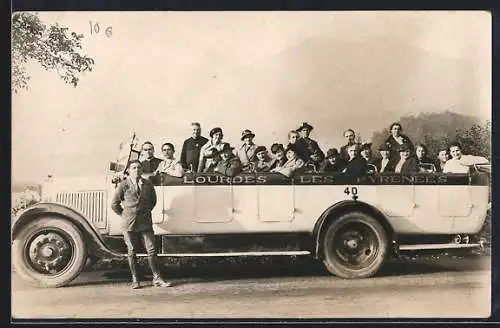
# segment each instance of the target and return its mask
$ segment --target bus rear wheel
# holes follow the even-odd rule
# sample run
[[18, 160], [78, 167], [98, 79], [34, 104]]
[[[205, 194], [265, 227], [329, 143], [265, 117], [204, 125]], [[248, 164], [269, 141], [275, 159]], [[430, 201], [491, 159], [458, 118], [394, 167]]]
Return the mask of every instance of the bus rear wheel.
[[360, 212], [351, 212], [342, 215], [330, 223], [326, 230], [322, 240], [322, 260], [327, 270], [338, 277], [350, 279], [364, 278], [372, 276], [378, 271], [384, 262], [388, 251], [388, 236], [383, 226], [375, 219], [366, 213]]
[[87, 257], [87, 251], [84, 237], [79, 229], [73, 224], [66, 220], [58, 218], [45, 217], [35, 219], [24, 226], [13, 241], [12, 247], [14, 268], [17, 274], [29, 282], [34, 283], [42, 287], [58, 287], [66, 285], [78, 276], [84, 268]]

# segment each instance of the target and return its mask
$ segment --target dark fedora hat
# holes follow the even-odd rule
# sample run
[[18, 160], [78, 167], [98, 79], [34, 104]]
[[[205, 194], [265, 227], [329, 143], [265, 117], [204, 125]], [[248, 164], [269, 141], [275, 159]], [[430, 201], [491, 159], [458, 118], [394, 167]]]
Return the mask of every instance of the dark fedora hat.
[[216, 127], [212, 129], [211, 130], [209, 134], [210, 138], [211, 137], [215, 134], [217, 133], [221, 133], [222, 134], [223, 132], [221, 128], [220, 127]]
[[251, 130], [248, 129], [245, 129], [242, 133], [241, 140], [243, 141], [247, 136], [251, 136], [252, 138], [256, 136], [255, 135]]
[[301, 126], [295, 130], [298, 132], [304, 129], [308, 129], [309, 131], [313, 130], [313, 126], [306, 122], [303, 122]]
[[335, 156], [339, 156], [339, 153], [337, 149], [336, 148], [332, 148], [327, 150], [326, 158], [334, 157]]
[[296, 144], [289, 144], [286, 149], [285, 152], [285, 153], [289, 151], [293, 151], [298, 154], [299, 153], [299, 149]]
[[264, 146], [258, 146], [257, 148], [256, 146], [255, 153], [256, 154], [260, 152], [265, 151], [263, 152], [267, 151], [267, 148]]
[[219, 154], [224, 153], [229, 151], [232, 152], [232, 151], [234, 148], [235, 147], [231, 147], [229, 143], [223, 143], [222, 149], [215, 152], [215, 154]]
[[367, 149], [371, 149], [372, 143], [370, 142], [362, 142], [360, 146], [360, 150]]
[[389, 151], [391, 150], [390, 145], [391, 144], [383, 143], [379, 146], [379, 151]]
[[279, 151], [281, 150], [281, 151], [285, 152], [285, 150], [283, 144], [278, 143], [274, 143], [271, 147], [271, 151], [274, 155], [275, 154]]

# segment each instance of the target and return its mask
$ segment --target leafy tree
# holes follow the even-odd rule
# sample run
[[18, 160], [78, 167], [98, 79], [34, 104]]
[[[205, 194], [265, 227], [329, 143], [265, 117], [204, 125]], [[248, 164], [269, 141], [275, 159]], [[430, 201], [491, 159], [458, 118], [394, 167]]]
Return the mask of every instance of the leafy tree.
[[91, 71], [95, 60], [81, 53], [83, 35], [70, 32], [68, 28], [59, 26], [57, 23], [48, 26], [43, 23], [36, 14], [21, 12], [12, 14], [12, 88], [15, 93], [22, 89], [27, 89], [30, 77], [26, 71], [26, 63], [31, 60], [37, 61], [45, 70], [56, 70], [65, 83], [71, 84], [77, 86], [79, 79], [79, 73], [87, 71]]

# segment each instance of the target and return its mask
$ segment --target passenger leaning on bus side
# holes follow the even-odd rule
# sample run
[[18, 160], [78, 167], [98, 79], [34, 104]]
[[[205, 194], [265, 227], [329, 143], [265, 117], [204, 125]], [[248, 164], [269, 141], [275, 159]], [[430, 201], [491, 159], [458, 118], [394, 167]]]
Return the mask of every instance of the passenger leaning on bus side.
[[285, 163], [282, 167], [276, 167], [270, 171], [273, 172], [280, 173], [289, 178], [294, 172], [301, 170], [304, 166], [304, 162], [298, 155], [297, 146], [293, 144], [287, 147], [286, 152], [287, 161]]
[[255, 172], [268, 172], [271, 170], [271, 166], [273, 163], [272, 159], [269, 158], [266, 147], [264, 146], [258, 146], [255, 151], [255, 155], [254, 168]]
[[161, 161], [161, 159], [155, 157], [154, 154], [154, 148], [153, 144], [149, 141], [145, 141], [147, 142], [144, 142], [141, 148], [145, 157], [141, 162], [143, 168], [142, 172], [145, 173], [153, 173], [157, 168]]
[[416, 159], [415, 158], [410, 156], [410, 149], [409, 145], [404, 143], [405, 144], [400, 145], [398, 149], [399, 151], [399, 159], [396, 163], [394, 172], [399, 173], [414, 173], [419, 172], [418, 164]]
[[338, 172], [342, 171], [345, 167], [346, 163], [345, 162], [341, 157], [340, 159], [340, 154], [336, 148], [332, 148], [327, 150], [327, 152], [326, 159], [321, 163], [319, 171], [322, 172]]
[[197, 173], [206, 172], [210, 169], [215, 166], [220, 159], [219, 152], [223, 148], [226, 143], [222, 142], [223, 137], [223, 133], [221, 127], [216, 127], [211, 130], [209, 134], [211, 139], [201, 148], [200, 152], [200, 156]]
[[390, 158], [390, 148], [387, 144], [383, 143], [382, 144], [379, 148], [379, 152], [381, 156], [382, 157], [374, 160], [374, 164], [377, 168], [378, 173], [394, 172], [394, 163]]
[[350, 176], [359, 178], [365, 176], [368, 168], [366, 160], [362, 157], [361, 157], [359, 153], [360, 149], [360, 145], [356, 143], [347, 147], [347, 151], [349, 158], [346, 167], [343, 171], [343, 173]]
[[250, 130], [247, 129], [242, 132], [241, 140], [244, 143], [237, 149], [236, 154], [240, 161], [242, 165], [244, 171], [250, 170], [251, 164], [254, 160], [257, 146], [253, 141], [255, 134]]
[[172, 143], [167, 142], [162, 145], [162, 151], [165, 158], [159, 165], [154, 174], [161, 174], [163, 173], [175, 177], [181, 177], [185, 174], [181, 164], [176, 160], [175, 160], [173, 156], [175, 151], [175, 149]]
[[450, 153], [452, 158], [447, 161], [443, 169], [443, 173], [469, 173], [470, 166], [477, 164], [488, 164], [489, 162], [486, 158], [481, 156], [467, 155], [463, 155], [461, 151], [461, 145], [455, 142], [449, 145]]
[[242, 166], [240, 161], [232, 152], [234, 148], [225, 142], [222, 148], [219, 152], [218, 150], [218, 154], [221, 158], [213, 168], [213, 172], [222, 174], [228, 176], [232, 177], [238, 175], [242, 170]]
[[128, 177], [120, 183], [116, 189], [112, 199], [111, 206], [112, 210], [121, 217], [124, 240], [127, 247], [128, 261], [132, 277], [132, 288], [136, 289], [140, 287], [136, 267], [136, 257], [137, 243], [142, 239], [148, 258], [148, 262], [153, 275], [153, 286], [162, 287], [168, 287], [172, 285], [168, 282], [165, 282], [161, 277], [157, 262], [157, 258], [155, 246], [155, 239], [152, 222], [152, 216], [151, 212], [156, 205], [157, 199], [154, 187], [150, 181], [141, 177], [142, 173], [142, 165], [138, 160], [130, 161]]
[[271, 152], [273, 156], [272, 162], [270, 166], [270, 170], [277, 168], [283, 167], [287, 160], [285, 153], [285, 150], [283, 144], [274, 143], [271, 147]]
[[399, 160], [399, 147], [404, 144], [408, 145], [411, 154], [414, 150], [413, 144], [407, 135], [402, 134], [402, 127], [400, 123], [392, 123], [390, 127], [390, 131], [391, 135], [384, 142], [389, 145], [391, 149], [391, 159]]
[[449, 152], [447, 147], [443, 147], [438, 149], [438, 154], [437, 158], [435, 162], [436, 171], [438, 172], [442, 172], [445, 164], [450, 158]]

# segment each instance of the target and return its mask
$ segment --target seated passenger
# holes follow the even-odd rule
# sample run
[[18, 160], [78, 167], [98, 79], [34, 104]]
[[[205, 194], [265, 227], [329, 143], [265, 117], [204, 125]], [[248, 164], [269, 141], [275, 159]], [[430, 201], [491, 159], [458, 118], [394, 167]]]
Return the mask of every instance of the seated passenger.
[[428, 157], [428, 152], [427, 148], [424, 144], [420, 144], [420, 143], [415, 145], [415, 151], [417, 163], [419, 166], [421, 172], [432, 172], [432, 170], [427, 166], [430, 164], [434, 165], [433, 161]]
[[374, 164], [377, 168], [377, 171], [380, 173], [390, 172], [394, 172], [394, 164], [392, 160], [391, 162], [390, 155], [390, 150], [389, 146], [385, 143], [383, 143], [379, 148], [379, 152], [381, 156], [382, 157], [374, 160]]
[[445, 147], [438, 149], [438, 154], [437, 158], [435, 162], [436, 171], [438, 172], [442, 172], [445, 164], [450, 158], [450, 156], [447, 148]]
[[309, 137], [312, 130], [313, 130], [313, 126], [305, 122], [296, 130], [300, 134], [300, 138], [297, 142], [297, 145], [304, 155], [302, 158], [306, 164], [310, 163], [317, 167], [318, 167], [325, 157], [324, 153], [320, 148], [317, 142]]
[[256, 159], [254, 162], [254, 171], [257, 172], [268, 172], [271, 170], [271, 166], [273, 162], [269, 157], [267, 153], [267, 150], [265, 146], [258, 146], [255, 151]]
[[154, 156], [154, 148], [153, 144], [149, 141], [145, 141], [142, 146], [143, 158], [145, 158], [141, 160], [141, 162], [143, 170], [142, 172], [146, 174], [150, 174], [154, 172], [157, 168], [159, 164], [162, 160]]
[[344, 137], [347, 141], [347, 144], [346, 144], [340, 148], [340, 156], [344, 161], [348, 161], [349, 160], [349, 156], [347, 150], [348, 147], [355, 144], [361, 145], [356, 141], [356, 135], [353, 129], [348, 129], [344, 131]]
[[399, 173], [414, 173], [419, 172], [418, 164], [416, 159], [414, 157], [410, 157], [410, 149], [409, 145], [404, 143], [405, 144], [400, 145], [398, 151], [399, 149], [399, 160], [396, 162], [394, 172]]
[[175, 160], [173, 156], [175, 151], [174, 147], [172, 143], [167, 142], [163, 144], [161, 148], [165, 159], [158, 166], [154, 174], [166, 174], [175, 177], [181, 177], [185, 174], [181, 164], [176, 160]]
[[223, 136], [223, 132], [220, 127], [216, 127], [211, 130], [209, 134], [211, 139], [201, 147], [200, 151], [200, 155], [198, 167], [198, 173], [206, 172], [212, 169], [217, 163], [220, 160], [219, 151], [222, 150], [226, 143], [222, 142]]
[[377, 168], [374, 164], [374, 160], [371, 147], [372, 143], [370, 142], [363, 142], [360, 147], [360, 155], [366, 160], [367, 164], [367, 173], [375, 173], [377, 172]]
[[232, 152], [234, 148], [225, 142], [221, 150], [217, 152], [221, 159], [213, 168], [213, 172], [222, 174], [227, 176], [234, 177], [242, 171], [242, 166], [240, 161]]
[[336, 148], [332, 148], [327, 151], [326, 159], [321, 163], [319, 172], [338, 172], [342, 171], [345, 167], [346, 163], [345, 162], [340, 156], [340, 154]]
[[286, 162], [287, 160], [284, 147], [282, 144], [274, 143], [271, 147], [271, 152], [273, 156], [273, 159], [271, 164], [270, 167], [271, 170], [275, 168], [279, 168], [283, 166]]
[[290, 177], [293, 173], [301, 169], [304, 165], [304, 161], [298, 157], [298, 152], [296, 146], [292, 144], [287, 148], [286, 153], [287, 160], [282, 167], [276, 167], [270, 171], [280, 173], [286, 176], [286, 177]]
[[359, 154], [360, 145], [356, 143], [347, 147], [347, 152], [349, 159], [344, 170], [342, 172], [347, 175], [359, 178], [366, 175], [368, 169], [366, 160]]
[[451, 144], [449, 148], [450, 152], [452, 158], [447, 161], [443, 169], [443, 173], [469, 173], [470, 169], [470, 166], [477, 164], [488, 164], [489, 162], [486, 158], [481, 156], [467, 155], [463, 155], [461, 151], [461, 145], [455, 142]]
[[299, 133], [297, 131], [293, 130], [288, 133], [289, 142], [287, 146], [287, 150], [292, 144], [295, 147], [298, 157], [302, 159], [304, 162], [307, 161], [308, 156], [308, 152], [307, 149], [303, 143], [299, 143], [300, 137]]
[[255, 134], [247, 129], [242, 132], [241, 140], [244, 143], [237, 149], [236, 154], [240, 161], [244, 171], [248, 170], [250, 167], [252, 162], [254, 162], [257, 145], [253, 141]]

